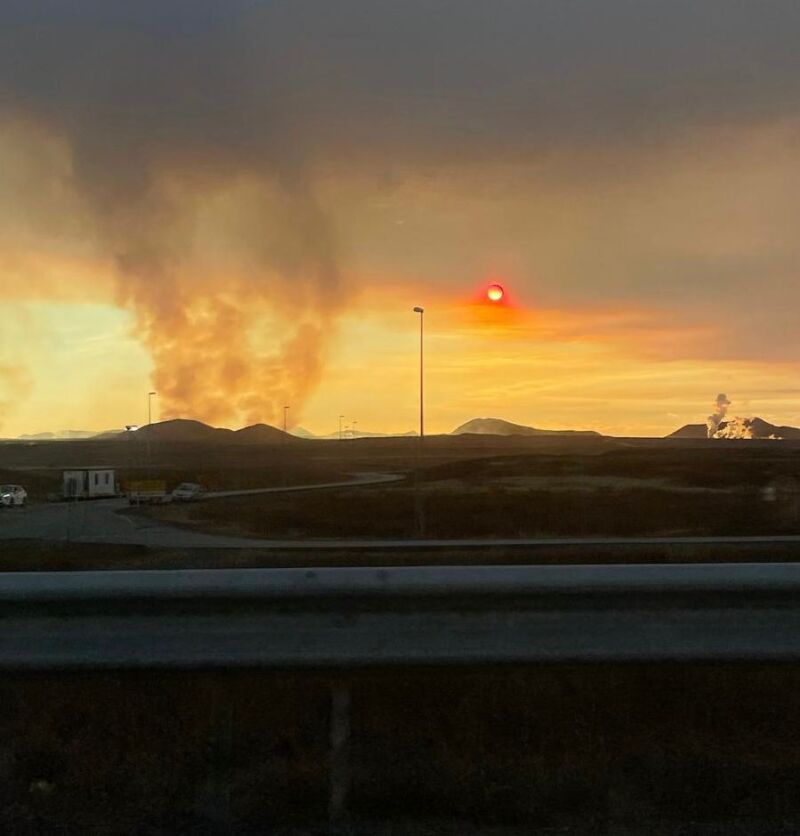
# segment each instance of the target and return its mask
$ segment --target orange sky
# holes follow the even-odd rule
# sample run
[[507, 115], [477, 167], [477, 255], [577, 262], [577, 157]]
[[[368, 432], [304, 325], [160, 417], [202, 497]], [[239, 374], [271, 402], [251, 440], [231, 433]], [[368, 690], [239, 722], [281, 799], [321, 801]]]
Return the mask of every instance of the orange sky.
[[[417, 304], [426, 307], [428, 431], [440, 433], [476, 416], [496, 416], [544, 428], [590, 428], [617, 434], [664, 434], [687, 422], [703, 421], [717, 392], [728, 392], [735, 412], [800, 425], [800, 354], [797, 205], [800, 189], [800, 124], [795, 15], [789, 5], [768, 17], [712, 1], [691, 9], [665, 2], [641, 7], [610, 0], [602, 14], [590, 2], [510, 4], [494, 15], [478, 0], [463, 0], [458, 17], [423, 14], [415, 1], [387, 15], [385, 8], [348, 0], [334, 13], [321, 2], [275, 9], [242, 2], [163, 5], [76, 2], [40, 16], [14, 4], [0, 24], [0, 349], [0, 435], [117, 427], [145, 419], [148, 390], [156, 388], [161, 417], [194, 417], [230, 427], [256, 421], [279, 423], [286, 403], [294, 423], [320, 433], [333, 432], [341, 413], [367, 431], [405, 431], [417, 428]], [[490, 279], [505, 284], [514, 306], [497, 308], [475, 300]]]
[[[646, 312], [521, 308], [505, 310], [465, 298], [454, 302], [434, 296], [426, 307], [427, 431], [445, 432], [473, 416], [497, 416], [546, 428], [591, 428], [614, 434], [663, 434], [687, 422], [701, 420], [709, 409], [709, 388], [727, 390], [734, 400], [733, 412], [764, 415], [779, 422], [800, 423], [800, 398], [792, 392], [798, 372], [798, 363], [710, 359], [692, 355], [691, 344], [720, 337], [710, 330], [650, 329]], [[27, 346], [28, 383], [23, 398], [7, 412], [5, 434], [64, 429], [105, 429], [145, 420], [151, 360], [130, 332], [130, 315], [110, 304], [10, 302], [0, 307], [4, 320], [19, 325], [6, 336]], [[417, 427], [417, 319], [410, 306], [426, 295], [422, 287], [393, 287], [360, 296], [359, 303], [341, 317], [322, 379], [301, 409], [295, 403], [291, 421], [320, 434], [335, 431], [339, 413], [364, 430], [406, 431]], [[679, 343], [671, 358], [670, 341]]]

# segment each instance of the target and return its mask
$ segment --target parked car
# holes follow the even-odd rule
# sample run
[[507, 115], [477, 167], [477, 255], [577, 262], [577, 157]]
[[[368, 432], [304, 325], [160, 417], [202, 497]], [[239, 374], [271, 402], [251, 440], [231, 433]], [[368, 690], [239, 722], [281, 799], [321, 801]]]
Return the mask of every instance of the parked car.
[[129, 490], [127, 497], [130, 505], [148, 505], [167, 504], [172, 501], [172, 494], [167, 492], [164, 488], [150, 487], [146, 487]]
[[186, 502], [199, 500], [206, 492], [206, 488], [199, 483], [182, 483], [175, 488], [172, 493], [172, 497], [173, 501], [181, 501]]
[[27, 492], [21, 485], [12, 485], [8, 484], [0, 486], [0, 506], [10, 507], [13, 506], [24, 506], [27, 499]]

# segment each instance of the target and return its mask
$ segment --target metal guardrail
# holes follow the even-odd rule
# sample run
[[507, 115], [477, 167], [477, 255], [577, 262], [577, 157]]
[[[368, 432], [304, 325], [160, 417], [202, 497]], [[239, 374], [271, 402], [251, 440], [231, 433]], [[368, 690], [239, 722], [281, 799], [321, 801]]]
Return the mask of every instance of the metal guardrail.
[[145, 668], [356, 667], [375, 665], [429, 665], [650, 660], [800, 660], [800, 564], [761, 564], [436, 567], [0, 573], [0, 669], [14, 670]]

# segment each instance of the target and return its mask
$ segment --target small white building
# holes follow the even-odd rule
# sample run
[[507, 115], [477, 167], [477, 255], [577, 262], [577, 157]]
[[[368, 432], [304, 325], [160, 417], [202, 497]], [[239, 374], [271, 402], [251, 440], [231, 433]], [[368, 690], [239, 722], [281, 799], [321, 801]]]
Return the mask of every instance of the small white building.
[[65, 499], [82, 499], [106, 497], [112, 497], [117, 495], [117, 483], [114, 469], [102, 468], [87, 468], [81, 469], [64, 471], [62, 492]]

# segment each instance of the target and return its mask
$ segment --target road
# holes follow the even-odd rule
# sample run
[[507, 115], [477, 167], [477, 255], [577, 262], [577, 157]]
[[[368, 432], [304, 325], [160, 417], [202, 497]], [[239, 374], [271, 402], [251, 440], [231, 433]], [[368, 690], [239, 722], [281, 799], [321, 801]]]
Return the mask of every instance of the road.
[[391, 483], [403, 480], [405, 476], [401, 474], [367, 472], [365, 473], [354, 473], [351, 480], [301, 485], [269, 487], [209, 492], [205, 495], [205, 499], [214, 499], [277, 493], [305, 492], [309, 491], [324, 490]]
[[[51, 503], [20, 508], [5, 508], [0, 510], [0, 540], [11, 540], [15, 539], [141, 545], [156, 548], [245, 548], [279, 546], [283, 542], [206, 534], [170, 525], [144, 515], [130, 516], [121, 512], [131, 508], [125, 498], [74, 503]], [[391, 483], [404, 479], [401, 474], [359, 473], [345, 481], [215, 492], [208, 493], [204, 501], [240, 496], [338, 489]]]

